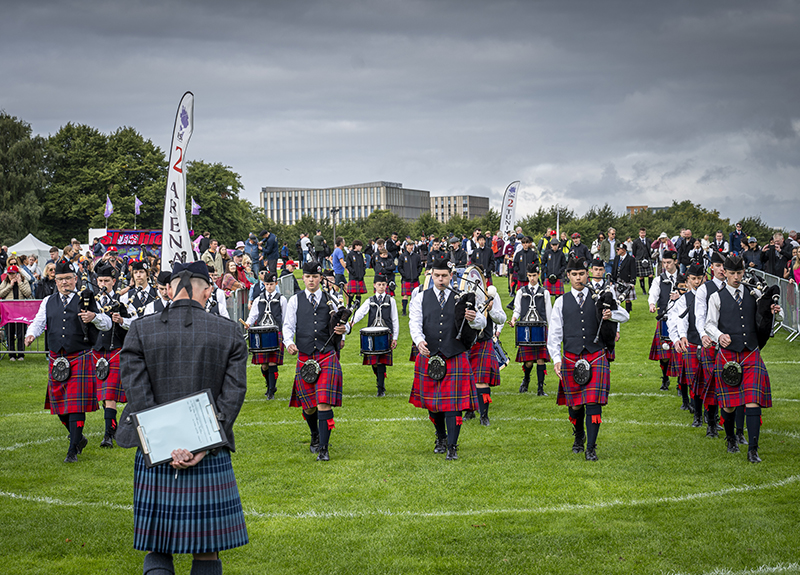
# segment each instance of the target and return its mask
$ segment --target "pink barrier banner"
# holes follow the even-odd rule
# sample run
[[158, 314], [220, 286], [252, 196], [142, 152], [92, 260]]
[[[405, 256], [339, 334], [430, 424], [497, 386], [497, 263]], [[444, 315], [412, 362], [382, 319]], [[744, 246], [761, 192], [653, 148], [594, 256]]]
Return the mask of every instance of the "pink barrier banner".
[[0, 326], [10, 323], [20, 323], [31, 324], [43, 300], [0, 300]]

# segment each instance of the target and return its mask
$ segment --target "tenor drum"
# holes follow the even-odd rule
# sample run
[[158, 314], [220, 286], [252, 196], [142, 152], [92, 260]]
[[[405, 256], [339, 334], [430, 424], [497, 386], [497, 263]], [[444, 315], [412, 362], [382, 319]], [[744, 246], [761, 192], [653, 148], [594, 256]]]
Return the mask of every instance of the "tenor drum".
[[379, 355], [389, 353], [391, 350], [390, 346], [391, 342], [391, 330], [386, 327], [368, 327], [360, 329], [361, 355]]
[[276, 326], [254, 326], [249, 329], [248, 334], [251, 353], [262, 352], [268, 352], [279, 351], [280, 347], [279, 336], [279, 328]]
[[546, 333], [547, 323], [544, 321], [530, 321], [528, 322], [518, 321], [515, 327], [515, 342], [517, 346], [530, 347], [541, 347], [546, 346], [546, 341], [547, 337]]

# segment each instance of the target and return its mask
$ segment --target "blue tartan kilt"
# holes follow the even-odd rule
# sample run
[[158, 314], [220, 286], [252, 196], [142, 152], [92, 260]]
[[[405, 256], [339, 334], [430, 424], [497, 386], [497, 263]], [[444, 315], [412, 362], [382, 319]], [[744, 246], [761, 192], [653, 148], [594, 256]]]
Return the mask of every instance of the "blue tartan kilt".
[[[299, 351], [292, 395], [290, 401], [290, 407], [302, 407], [306, 409], [310, 409], [322, 403], [337, 406], [342, 406], [342, 389], [343, 381], [341, 365], [337, 354], [332, 351], [327, 353], [314, 353], [311, 357]], [[300, 375], [301, 368], [308, 359], [315, 359], [320, 365], [321, 371], [315, 384], [308, 384]]]
[[[602, 349], [596, 352], [588, 353], [584, 352], [579, 355], [564, 352], [561, 367], [561, 378], [559, 382], [557, 405], [566, 405], [572, 407], [583, 405], [588, 403], [607, 404], [610, 387], [610, 367], [607, 359], [606, 350]], [[580, 359], [586, 359], [592, 366], [591, 380], [584, 386], [579, 386], [573, 379], [574, 364]]]
[[258, 365], [273, 363], [278, 366], [283, 365], [285, 346], [284, 348], [282, 332], [279, 329], [278, 334], [279, 350], [268, 352], [254, 352], [252, 355], [251, 364]]
[[96, 397], [98, 401], [113, 401], [125, 403], [127, 401], [125, 393], [121, 383], [119, 354], [120, 350], [110, 352], [94, 351], [92, 359], [96, 363], [101, 358], [107, 359], [109, 363], [109, 376], [104, 380], [96, 379]]
[[551, 296], [560, 296], [565, 293], [563, 281], [560, 278], [555, 281], [557, 282], [551, 282], [549, 278], [545, 278], [545, 283], [544, 287], [547, 289]]
[[363, 356], [362, 365], [378, 365], [393, 366], [393, 356], [391, 350], [387, 353], [381, 354], [372, 354]]
[[540, 359], [546, 362], [550, 362], [550, 357], [546, 346], [540, 346], [536, 347], [530, 346], [518, 346], [515, 361], [520, 363], [532, 361], [535, 362]]
[[696, 382], [699, 376], [701, 370], [700, 365], [700, 352], [701, 346], [696, 346], [690, 343], [687, 347], [687, 351], [682, 354], [680, 372], [678, 376], [678, 384], [686, 386], [693, 397], [696, 393]]
[[364, 281], [351, 279], [348, 284], [347, 288], [347, 292], [351, 294], [365, 294], [367, 293]]
[[178, 471], [177, 480], [173, 468], [167, 463], [147, 468], [141, 450], [137, 449], [134, 466], [134, 549], [171, 554], [208, 553], [239, 547], [248, 543], [248, 535], [238, 489], [228, 450], [222, 449], [215, 455], [208, 455], [196, 466]]
[[[749, 403], [755, 403], [764, 408], [772, 407], [770, 379], [759, 350], [736, 352], [720, 349], [717, 353], [715, 365], [715, 377], [717, 401], [721, 407], [735, 407]], [[742, 384], [737, 387], [728, 386], [721, 377], [723, 367], [727, 361], [735, 361], [740, 363], [743, 369], [743, 375]]]
[[492, 340], [481, 342], [476, 342], [469, 350], [469, 358], [474, 380], [476, 384], [487, 384], [491, 387], [499, 386], [500, 382], [500, 371], [498, 362], [494, 352], [494, 344]]
[[49, 354], [50, 359], [49, 366], [48, 388], [45, 400], [44, 408], [50, 410], [52, 414], [62, 415], [72, 413], [92, 412], [98, 410], [98, 403], [96, 397], [96, 379], [92, 351], [88, 350], [64, 355], [70, 363], [70, 377], [64, 382], [55, 381], [52, 377], [52, 367], [53, 361], [60, 356], [51, 350]]
[[427, 375], [428, 363], [428, 358], [422, 355], [418, 355], [415, 364], [414, 380], [409, 401], [415, 406], [434, 412], [478, 410], [477, 390], [469, 361], [468, 353], [464, 352], [446, 360], [447, 374], [441, 381], [434, 380]]

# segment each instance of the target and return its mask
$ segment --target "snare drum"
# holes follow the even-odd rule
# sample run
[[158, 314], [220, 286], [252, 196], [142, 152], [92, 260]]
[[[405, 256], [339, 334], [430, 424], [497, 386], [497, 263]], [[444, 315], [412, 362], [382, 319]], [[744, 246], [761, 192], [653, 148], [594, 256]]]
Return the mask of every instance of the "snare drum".
[[664, 319], [659, 322], [659, 334], [661, 342], [671, 342], [668, 330], [667, 322]]
[[368, 327], [360, 329], [361, 355], [376, 355], [389, 353], [391, 350], [390, 346], [391, 342], [391, 330], [386, 327]]
[[530, 347], [542, 347], [546, 346], [546, 341], [547, 337], [546, 333], [547, 323], [544, 321], [528, 321], [530, 322], [517, 321], [515, 328], [515, 342], [517, 346]]
[[278, 326], [270, 325], [272, 326], [257, 326], [251, 327], [248, 331], [250, 350], [251, 353], [262, 352], [271, 352], [280, 350], [279, 334], [279, 330]]

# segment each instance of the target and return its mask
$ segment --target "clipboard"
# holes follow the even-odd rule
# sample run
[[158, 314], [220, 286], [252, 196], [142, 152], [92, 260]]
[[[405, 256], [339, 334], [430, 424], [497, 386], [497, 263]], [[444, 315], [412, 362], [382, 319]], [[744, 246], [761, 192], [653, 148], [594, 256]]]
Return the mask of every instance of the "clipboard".
[[193, 453], [226, 445], [227, 439], [224, 431], [220, 425], [214, 401], [210, 390], [206, 389], [198, 393], [132, 414], [147, 468], [172, 461], [171, 452], [176, 449], [186, 449]]

